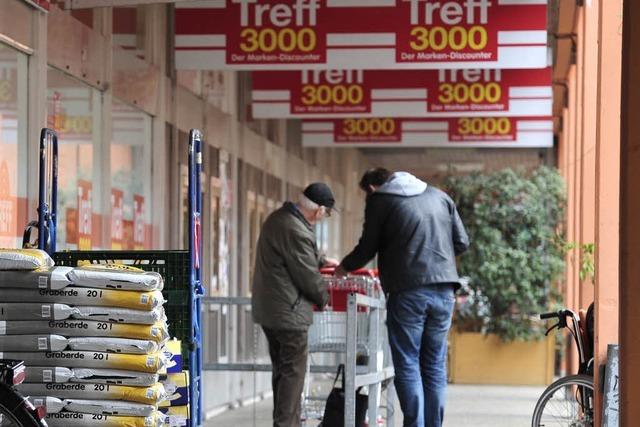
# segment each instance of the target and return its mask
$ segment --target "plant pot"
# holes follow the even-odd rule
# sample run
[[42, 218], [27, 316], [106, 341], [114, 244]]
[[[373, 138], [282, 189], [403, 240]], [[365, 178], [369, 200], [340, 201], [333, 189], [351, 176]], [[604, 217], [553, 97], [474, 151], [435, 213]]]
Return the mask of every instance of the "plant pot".
[[462, 384], [491, 384], [514, 385], [547, 385], [552, 382], [554, 370], [554, 341], [552, 336], [539, 341], [521, 342], [523, 341], [504, 342], [497, 336], [478, 333], [458, 332], [453, 329], [450, 335], [449, 360], [449, 375], [451, 383]]

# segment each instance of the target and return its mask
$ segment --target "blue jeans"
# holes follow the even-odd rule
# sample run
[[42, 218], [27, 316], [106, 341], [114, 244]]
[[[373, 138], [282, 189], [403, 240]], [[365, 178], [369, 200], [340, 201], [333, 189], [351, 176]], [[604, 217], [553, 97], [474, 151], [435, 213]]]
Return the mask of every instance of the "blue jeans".
[[395, 384], [400, 404], [404, 417], [403, 427], [441, 427], [443, 423], [447, 377], [446, 370], [448, 332], [450, 328], [455, 299], [453, 285], [441, 284], [424, 286], [390, 295], [387, 304], [387, 322], [389, 339], [395, 372]]

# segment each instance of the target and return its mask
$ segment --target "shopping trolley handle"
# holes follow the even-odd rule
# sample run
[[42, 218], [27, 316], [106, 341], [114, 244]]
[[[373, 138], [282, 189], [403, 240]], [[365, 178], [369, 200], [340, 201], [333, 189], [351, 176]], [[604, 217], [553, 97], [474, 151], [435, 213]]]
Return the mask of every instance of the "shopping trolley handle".
[[[363, 268], [349, 272], [349, 275], [356, 276], [365, 276], [373, 278], [378, 278], [378, 269], [367, 269]], [[336, 267], [324, 267], [320, 269], [320, 273], [324, 275], [335, 275]]]

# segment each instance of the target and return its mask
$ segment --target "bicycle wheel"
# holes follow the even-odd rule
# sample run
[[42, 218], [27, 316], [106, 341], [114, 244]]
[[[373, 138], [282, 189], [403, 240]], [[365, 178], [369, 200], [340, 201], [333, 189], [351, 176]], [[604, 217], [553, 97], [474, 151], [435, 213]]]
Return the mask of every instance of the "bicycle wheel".
[[12, 389], [2, 384], [0, 387], [0, 427], [42, 427], [44, 424], [37, 420], [33, 413], [29, 410], [32, 408], [27, 400]]
[[592, 377], [585, 375], [572, 375], [560, 379], [547, 387], [537, 402], [532, 419], [532, 427], [594, 427], [593, 393], [594, 387]]

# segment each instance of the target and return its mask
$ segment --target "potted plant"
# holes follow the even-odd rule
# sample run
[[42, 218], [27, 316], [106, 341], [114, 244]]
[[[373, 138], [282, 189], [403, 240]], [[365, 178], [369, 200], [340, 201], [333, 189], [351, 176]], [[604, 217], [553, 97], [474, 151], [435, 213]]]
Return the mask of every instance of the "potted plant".
[[[455, 327], [452, 336], [452, 380], [459, 382], [493, 382], [498, 383], [537, 384], [549, 382], [553, 371], [553, 340], [544, 340], [544, 323], [539, 321], [538, 314], [549, 310], [553, 302], [558, 300], [555, 284], [564, 270], [564, 258], [560, 232], [564, 217], [566, 200], [564, 183], [558, 172], [553, 168], [541, 167], [531, 171], [506, 169], [498, 172], [449, 177], [444, 185], [456, 203], [471, 239], [471, 248], [460, 259], [460, 272], [471, 279], [468, 289], [468, 297], [461, 303], [455, 318]], [[465, 362], [465, 354], [474, 356]], [[459, 366], [463, 362], [470, 366]]]

